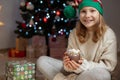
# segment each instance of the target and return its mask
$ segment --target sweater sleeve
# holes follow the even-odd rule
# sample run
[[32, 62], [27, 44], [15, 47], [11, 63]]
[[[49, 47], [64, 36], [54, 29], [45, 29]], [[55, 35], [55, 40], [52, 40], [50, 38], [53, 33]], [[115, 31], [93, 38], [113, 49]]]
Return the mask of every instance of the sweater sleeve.
[[99, 63], [104, 64], [106, 69], [110, 71], [113, 71], [117, 64], [117, 42], [116, 37], [114, 33], [110, 28], [106, 34], [105, 33], [105, 38], [103, 44], [103, 52], [100, 59]]
[[99, 62], [95, 63], [97, 62], [89, 61], [90, 68], [89, 69], [91, 68], [98, 67], [104, 68], [111, 72], [113, 71], [117, 64], [117, 49], [115, 37], [114, 39], [109, 41], [105, 42], [105, 46], [104, 49], [103, 54], [102, 54], [100, 59]]

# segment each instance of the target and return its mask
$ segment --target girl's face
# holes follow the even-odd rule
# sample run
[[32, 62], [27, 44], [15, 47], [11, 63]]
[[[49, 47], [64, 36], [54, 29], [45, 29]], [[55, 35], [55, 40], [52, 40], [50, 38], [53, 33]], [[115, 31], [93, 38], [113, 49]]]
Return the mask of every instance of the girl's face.
[[100, 15], [99, 13], [95, 8], [91, 7], [83, 7], [85, 8], [81, 9], [80, 14], [80, 20], [83, 25], [89, 30], [93, 30], [95, 27], [95, 25], [99, 23], [99, 19]]

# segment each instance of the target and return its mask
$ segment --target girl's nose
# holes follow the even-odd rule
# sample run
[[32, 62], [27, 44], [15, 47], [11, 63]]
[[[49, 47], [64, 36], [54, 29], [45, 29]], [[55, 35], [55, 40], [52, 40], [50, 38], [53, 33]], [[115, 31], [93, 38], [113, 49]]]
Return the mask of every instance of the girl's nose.
[[86, 12], [85, 17], [88, 18], [90, 17], [91, 13], [90, 12]]

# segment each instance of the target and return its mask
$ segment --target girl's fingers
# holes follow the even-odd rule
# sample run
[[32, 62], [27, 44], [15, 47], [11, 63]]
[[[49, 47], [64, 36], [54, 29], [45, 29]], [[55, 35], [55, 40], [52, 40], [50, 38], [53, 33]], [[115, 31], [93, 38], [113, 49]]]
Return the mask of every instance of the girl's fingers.
[[64, 65], [70, 69], [72, 70], [76, 70], [79, 66], [81, 64], [79, 64], [72, 60], [72, 61], [65, 62]]
[[67, 54], [66, 56], [65, 54], [63, 58], [68, 58]]
[[78, 68], [79, 66], [79, 64], [72, 60], [70, 63], [74, 70]]
[[74, 68], [71, 64], [71, 60], [67, 65], [69, 69], [74, 70]]
[[70, 64], [71, 64], [73, 70], [75, 70], [77, 68], [76, 65], [75, 66], [71, 60]]
[[68, 56], [64, 56], [63, 59], [63, 61], [70, 61], [70, 58]]
[[81, 65], [76, 62], [72, 60], [72, 62], [76, 67], [80, 67], [78, 66]]
[[63, 61], [68, 60], [69, 60], [71, 59], [67, 56], [64, 56], [63, 59]]
[[69, 63], [70, 59], [66, 56], [65, 55], [63, 62], [64, 65], [67, 65]]

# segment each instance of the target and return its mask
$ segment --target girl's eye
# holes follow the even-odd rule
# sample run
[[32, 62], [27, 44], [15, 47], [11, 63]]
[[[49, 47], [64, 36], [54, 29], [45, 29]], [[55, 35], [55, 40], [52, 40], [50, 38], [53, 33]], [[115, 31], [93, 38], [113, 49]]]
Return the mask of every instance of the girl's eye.
[[91, 12], [95, 12], [97, 10], [91, 10]]
[[84, 10], [79, 11], [82, 13], [83, 13], [87, 12]]

